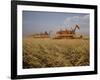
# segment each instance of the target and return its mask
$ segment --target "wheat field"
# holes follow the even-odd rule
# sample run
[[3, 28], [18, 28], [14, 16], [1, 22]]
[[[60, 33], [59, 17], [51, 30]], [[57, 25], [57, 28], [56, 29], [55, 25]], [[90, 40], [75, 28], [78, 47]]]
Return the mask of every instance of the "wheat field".
[[23, 68], [38, 68], [55, 67], [61, 67], [78, 66], [89, 66], [89, 39], [55, 39], [45, 38], [43, 39], [39, 38], [25, 37], [27, 38], [23, 38]]

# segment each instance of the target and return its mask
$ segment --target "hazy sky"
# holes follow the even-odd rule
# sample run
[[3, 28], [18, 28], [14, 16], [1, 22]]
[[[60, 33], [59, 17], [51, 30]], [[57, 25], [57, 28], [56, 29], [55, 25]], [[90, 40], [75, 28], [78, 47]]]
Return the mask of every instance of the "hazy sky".
[[75, 24], [78, 24], [80, 26], [80, 30], [76, 30], [76, 32], [82, 34], [89, 35], [89, 26], [90, 22], [89, 18], [90, 20], [90, 16], [89, 14], [77, 13], [70, 13], [54, 12], [45, 12], [29, 11], [23, 11], [23, 15], [22, 13], [23, 17], [22, 23], [23, 27], [23, 36], [31, 35], [36, 33], [40, 33], [46, 31], [50, 32], [49, 31], [55, 32], [61, 30], [68, 29], [70, 30], [72, 26], [72, 30], [74, 28]]

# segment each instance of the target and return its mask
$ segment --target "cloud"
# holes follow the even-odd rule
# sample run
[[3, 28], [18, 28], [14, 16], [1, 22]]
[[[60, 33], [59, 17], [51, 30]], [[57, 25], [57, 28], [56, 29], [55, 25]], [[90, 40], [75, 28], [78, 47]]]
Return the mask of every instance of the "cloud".
[[68, 17], [64, 20], [64, 24], [70, 25], [71, 27], [71, 25], [80, 24], [89, 24], [89, 15], [85, 15], [83, 16], [76, 16]]

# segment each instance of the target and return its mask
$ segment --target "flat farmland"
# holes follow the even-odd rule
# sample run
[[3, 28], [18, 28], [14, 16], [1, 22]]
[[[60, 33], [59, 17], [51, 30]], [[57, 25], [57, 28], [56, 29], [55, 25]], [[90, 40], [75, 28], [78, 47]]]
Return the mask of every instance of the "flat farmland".
[[23, 38], [23, 47], [22, 45], [23, 53], [23, 67], [24, 69], [31, 68], [38, 68], [55, 67], [62, 67], [79, 66], [89, 66], [89, 52], [90, 54], [89, 45], [89, 39], [57, 39], [45, 38], [41, 38], [25, 37], [27, 38]]

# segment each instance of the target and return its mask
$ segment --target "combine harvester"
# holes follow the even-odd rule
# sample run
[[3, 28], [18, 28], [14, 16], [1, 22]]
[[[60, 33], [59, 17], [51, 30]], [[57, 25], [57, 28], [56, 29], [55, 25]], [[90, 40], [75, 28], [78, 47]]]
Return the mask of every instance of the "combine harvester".
[[82, 38], [82, 36], [81, 34], [78, 38], [75, 32], [77, 30], [75, 29], [80, 29], [79, 25], [76, 25], [74, 29], [68, 30], [69, 29], [61, 30], [56, 32], [56, 37], [55, 35], [54, 39], [76, 39], [79, 38], [77, 39]]
[[46, 30], [44, 33], [36, 34], [33, 35], [34, 38], [49, 38], [50, 36], [50, 32], [49, 34]]

